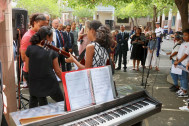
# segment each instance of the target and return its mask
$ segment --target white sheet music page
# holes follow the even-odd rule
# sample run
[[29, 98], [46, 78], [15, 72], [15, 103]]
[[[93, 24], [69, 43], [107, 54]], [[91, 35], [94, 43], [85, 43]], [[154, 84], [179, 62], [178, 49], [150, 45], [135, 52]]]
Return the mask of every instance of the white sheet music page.
[[68, 94], [71, 110], [79, 109], [92, 104], [92, 97], [90, 88], [89, 84], [89, 80], [88, 78], [87, 71], [85, 70], [81, 70], [83, 71], [79, 71], [68, 73], [67, 73], [65, 77], [66, 77], [66, 81]]
[[96, 104], [98, 104], [110, 101], [114, 99], [114, 98], [111, 82], [112, 81], [110, 77], [110, 75], [109, 68], [107, 67], [101, 67], [99, 68], [92, 69], [90, 70], [91, 72], [91, 76], [93, 88], [93, 90], [95, 98]]
[[181, 69], [177, 67], [175, 69], [175, 66], [173, 64], [171, 68], [171, 73], [178, 74], [178, 75], [182, 75], [182, 69]]

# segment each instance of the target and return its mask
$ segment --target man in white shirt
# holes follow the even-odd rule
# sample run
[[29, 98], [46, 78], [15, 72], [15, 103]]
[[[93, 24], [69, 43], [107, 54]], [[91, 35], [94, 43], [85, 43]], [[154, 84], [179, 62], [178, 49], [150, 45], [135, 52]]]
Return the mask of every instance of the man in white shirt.
[[155, 31], [158, 42], [158, 46], [156, 54], [157, 54], [157, 57], [159, 57], [159, 53], [161, 46], [162, 39], [163, 31], [163, 30], [160, 26], [160, 22], [156, 22], [156, 27]]
[[52, 45], [56, 46], [57, 44], [57, 38], [56, 31], [59, 25], [59, 20], [58, 19], [54, 19], [52, 22], [52, 26], [53, 34], [53, 40]]
[[[189, 29], [187, 29], [183, 31], [183, 40], [186, 41], [182, 43], [180, 47], [178, 52], [176, 61], [174, 63], [175, 66], [180, 65], [184, 67], [185, 69], [189, 60]], [[181, 86], [180, 90], [178, 91], [177, 92], [178, 97], [188, 97], [188, 92], [187, 94], [188, 86], [188, 72], [182, 70], [182, 74], [180, 75], [178, 76], [180, 76], [180, 80]]]
[[[175, 37], [175, 41], [176, 41], [173, 47], [172, 52], [167, 53], [168, 56], [170, 53], [170, 60], [172, 60], [172, 66], [176, 60], [177, 55], [181, 44], [182, 42], [180, 36], [179, 35]], [[173, 80], [174, 84], [169, 88], [171, 92], [175, 92], [179, 90], [178, 82], [179, 80], [179, 75], [174, 73], [171, 73], [171, 76]]]

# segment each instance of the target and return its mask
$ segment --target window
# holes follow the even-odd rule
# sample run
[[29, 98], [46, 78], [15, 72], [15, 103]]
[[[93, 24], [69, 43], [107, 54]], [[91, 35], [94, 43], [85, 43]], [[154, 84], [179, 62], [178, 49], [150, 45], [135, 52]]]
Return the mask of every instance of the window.
[[174, 15], [172, 18], [172, 26], [175, 26], [175, 21], [176, 17]]
[[117, 18], [117, 23], [129, 23], [129, 18], [123, 18], [125, 19]]
[[165, 20], [168, 20], [168, 17], [165, 17]]

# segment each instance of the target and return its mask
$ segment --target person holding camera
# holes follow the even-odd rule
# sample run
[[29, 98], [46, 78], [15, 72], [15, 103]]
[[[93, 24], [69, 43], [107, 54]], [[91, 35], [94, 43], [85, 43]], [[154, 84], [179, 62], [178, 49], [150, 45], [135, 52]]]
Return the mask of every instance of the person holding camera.
[[143, 47], [142, 47], [144, 43], [141, 39], [142, 32], [141, 28], [137, 28], [136, 31], [135, 35], [133, 36], [131, 40], [131, 44], [133, 45], [131, 54], [131, 58], [133, 61], [133, 70], [135, 70], [135, 66], [137, 60], [137, 68], [136, 70], [139, 71], [139, 64], [140, 62], [143, 58]]
[[156, 37], [156, 33], [152, 33], [152, 35], [147, 47], [148, 47], [148, 51], [146, 60], [146, 64], [144, 65], [149, 66], [149, 69], [152, 69], [152, 67], [155, 67], [155, 70], [158, 71], [159, 71], [159, 69], [157, 63], [157, 59], [158, 61], [156, 53], [158, 46], [158, 41]]
[[79, 51], [79, 55], [83, 52], [88, 44], [90, 44], [90, 41], [88, 40], [87, 33], [90, 22], [88, 19], [85, 23], [85, 27], [81, 29], [81, 32], [80, 30], [78, 37], [79, 35], [78, 40], [79, 41], [80, 41]]

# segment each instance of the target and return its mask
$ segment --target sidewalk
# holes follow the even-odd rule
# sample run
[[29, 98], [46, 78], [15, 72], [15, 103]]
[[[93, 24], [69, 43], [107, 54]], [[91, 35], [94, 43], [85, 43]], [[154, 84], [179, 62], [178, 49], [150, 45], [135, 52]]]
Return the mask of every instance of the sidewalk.
[[[148, 86], [146, 90], [150, 93], [150, 95], [157, 99], [158, 100], [163, 104], [162, 107], [162, 112], [159, 113], [154, 115], [149, 118], [145, 119], [143, 122], [143, 126], [189, 126], [189, 122], [188, 118], [189, 116], [189, 112], [184, 112], [178, 109], [180, 107], [185, 105], [183, 101], [183, 99], [187, 99], [185, 98], [178, 98], [175, 94], [175, 93], [169, 91], [169, 87], [172, 85], [167, 81], [172, 81], [171, 78], [166, 77], [170, 74], [171, 61], [170, 61], [168, 56], [164, 56], [160, 55], [160, 61], [159, 65], [160, 71], [158, 72], [154, 70], [150, 71], [150, 73], [149, 77], [147, 81], [150, 86]], [[116, 81], [116, 85], [117, 87], [122, 86], [129, 87], [129, 85], [135, 85], [140, 88], [139, 84], [140, 85], [142, 81], [142, 67], [140, 67], [140, 71], [133, 71], [132, 68], [132, 60], [129, 60], [128, 65], [127, 72], [123, 72], [123, 70], [120, 71], [116, 71], [116, 73], [114, 76], [114, 80]], [[173, 45], [173, 41], [169, 40], [165, 40], [162, 44], [162, 49], [166, 52], [171, 51], [172, 45]], [[145, 69], [144, 82], [146, 81], [146, 77], [148, 69]], [[128, 60], [131, 57], [129, 56], [128, 56]]]

